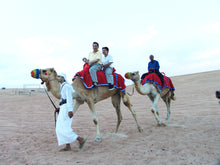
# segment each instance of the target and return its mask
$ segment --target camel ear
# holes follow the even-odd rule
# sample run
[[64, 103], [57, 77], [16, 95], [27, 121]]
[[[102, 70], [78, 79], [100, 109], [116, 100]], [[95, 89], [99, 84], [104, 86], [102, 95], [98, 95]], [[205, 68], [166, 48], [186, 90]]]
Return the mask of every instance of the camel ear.
[[55, 72], [54, 68], [50, 68], [49, 71], [49, 75], [51, 75], [51, 73], [55, 73], [56, 76], [56, 70]]
[[54, 72], [57, 77], [57, 73], [55, 69]]

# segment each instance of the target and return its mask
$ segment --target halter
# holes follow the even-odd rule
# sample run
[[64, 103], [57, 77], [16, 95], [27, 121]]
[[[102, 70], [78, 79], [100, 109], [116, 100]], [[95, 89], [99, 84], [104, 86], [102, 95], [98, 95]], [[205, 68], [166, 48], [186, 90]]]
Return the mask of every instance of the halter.
[[39, 79], [39, 78], [43, 81], [41, 83], [43, 86], [44, 82], [46, 82], [46, 83], [47, 88], [50, 84], [48, 83], [51, 81], [57, 80], [58, 81], [56, 78], [52, 79], [50, 79], [51, 72], [47, 73], [48, 72], [43, 73], [46, 75], [48, 74], [48, 80], [44, 81], [42, 78], [40, 78], [40, 74], [41, 70], [40, 69], [36, 69], [32, 71], [31, 74], [32, 77], [35, 78]]
[[48, 80], [46, 81], [43, 80], [40, 78], [42, 81], [41, 83], [43, 86], [44, 82], [45, 82], [47, 87], [51, 84], [48, 83], [51, 81], [57, 80], [58, 82], [58, 80], [54, 78], [55, 79]]
[[[125, 74], [125, 78], [130, 79], [131, 79], [131, 75], [130, 72], [128, 72]], [[140, 80], [131, 80], [136, 82]]]

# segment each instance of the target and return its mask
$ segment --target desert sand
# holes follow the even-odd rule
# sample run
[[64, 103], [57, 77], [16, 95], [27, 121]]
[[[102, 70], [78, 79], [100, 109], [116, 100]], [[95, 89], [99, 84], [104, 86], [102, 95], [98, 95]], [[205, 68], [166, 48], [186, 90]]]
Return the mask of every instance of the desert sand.
[[[144, 133], [139, 133], [134, 120], [128, 109], [122, 104], [121, 106], [123, 119], [117, 134], [114, 133], [117, 120], [115, 111], [111, 103], [111, 99], [105, 100], [96, 104], [96, 108], [99, 119], [102, 142], [98, 143], [93, 141], [96, 135], [96, 129], [92, 119], [92, 115], [88, 108], [87, 104], [83, 104], [74, 115], [72, 126], [74, 132], [88, 139], [83, 149], [79, 150], [77, 142], [71, 143], [72, 151], [66, 152], [58, 152], [64, 146], [58, 146], [55, 132], [54, 117], [53, 115], [54, 109], [49, 100], [44, 92], [19, 92], [23, 89], [12, 89], [0, 90], [0, 151], [0, 165], [16, 165], [20, 164], [37, 165], [46, 165], [63, 164], [68, 165], [76, 164], [83, 165], [87, 164], [124, 165], [136, 164], [157, 165], [214, 165], [220, 157], [220, 106], [215, 96], [215, 91], [220, 89], [220, 70], [214, 71], [187, 75], [171, 77], [176, 89], [175, 94], [177, 100], [171, 103], [171, 109], [170, 124], [164, 127], [158, 127], [155, 119], [150, 110], [151, 103], [148, 97], [140, 95], [136, 92], [130, 98], [136, 112], [138, 120], [144, 130]], [[166, 106], [160, 98], [158, 106], [162, 120], [165, 121], [166, 113]], [[51, 96], [57, 106], [60, 101]], [[128, 86], [127, 91], [131, 93], [133, 86]]]

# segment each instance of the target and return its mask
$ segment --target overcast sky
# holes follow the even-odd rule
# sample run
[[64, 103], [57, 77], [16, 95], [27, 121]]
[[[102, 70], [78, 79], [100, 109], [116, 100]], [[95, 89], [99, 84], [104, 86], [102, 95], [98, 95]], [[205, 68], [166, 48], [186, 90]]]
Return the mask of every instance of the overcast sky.
[[33, 79], [30, 75], [31, 69], [54, 67], [57, 72], [66, 72], [69, 82], [77, 71], [82, 70], [83, 63], [82, 58], [87, 57], [89, 52], [92, 51], [92, 42], [95, 41], [100, 44], [100, 51], [102, 46], [108, 46], [114, 59], [114, 65], [118, 73], [124, 75], [128, 71], [138, 71], [142, 74], [147, 71], [147, 64], [149, 61], [149, 55], [153, 54], [160, 64], [160, 71], [165, 72], [167, 76], [172, 76], [220, 69], [220, 0], [128, 0], [36, 0], [0, 0], [0, 87], [14, 88], [21, 87], [25, 84], [40, 84], [40, 80]]

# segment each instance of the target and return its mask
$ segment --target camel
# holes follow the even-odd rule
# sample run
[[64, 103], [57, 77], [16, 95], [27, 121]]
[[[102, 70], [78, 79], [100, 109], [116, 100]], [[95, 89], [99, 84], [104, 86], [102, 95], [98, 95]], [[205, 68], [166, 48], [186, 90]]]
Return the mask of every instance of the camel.
[[[124, 105], [128, 107], [128, 108], [132, 114], [135, 121], [137, 125], [139, 132], [142, 132], [143, 130], [139, 124], [136, 117], [136, 113], [135, 112], [128, 96], [126, 92], [124, 93], [119, 90], [121, 89], [115, 89], [111, 91], [108, 90], [108, 87], [101, 86], [96, 88], [88, 89], [83, 85], [83, 81], [78, 77], [76, 77], [76, 79], [72, 82], [72, 86], [75, 91], [73, 94], [73, 99], [75, 99], [73, 106], [73, 113], [75, 113], [81, 104], [82, 105], [85, 101], [88, 105], [90, 110], [91, 110], [93, 117], [93, 121], [96, 126], [96, 137], [94, 141], [99, 142], [101, 141], [101, 137], [100, 135], [98, 118], [96, 112], [95, 108], [95, 104], [100, 101], [108, 98], [111, 97], [112, 103], [116, 111], [117, 117], [117, 123], [115, 132], [117, 133], [119, 128], [119, 126], [122, 120], [122, 116], [120, 106], [121, 98], [122, 98]], [[46, 84], [47, 90], [51, 92], [53, 96], [57, 98], [58, 99], [60, 99], [60, 85], [56, 79], [57, 75], [56, 71], [52, 68], [48, 68], [46, 69], [37, 69], [32, 71], [31, 74], [33, 78], [39, 78], [43, 81], [41, 83], [46, 82]], [[34, 71], [36, 74], [36, 70], [37, 71], [39, 75], [35, 76], [33, 75]]]
[[151, 108], [151, 112], [153, 113], [158, 124], [158, 126], [165, 126], [166, 124], [161, 122], [161, 121], [158, 108], [157, 105], [159, 98], [161, 97], [165, 103], [167, 108], [167, 116], [166, 121], [167, 119], [167, 124], [171, 121], [169, 120], [170, 114], [170, 108], [171, 100], [175, 100], [175, 98], [173, 95], [172, 91], [168, 88], [166, 88], [165, 94], [161, 95], [155, 86], [151, 83], [147, 83], [143, 85], [141, 85], [139, 72], [137, 71], [135, 72], [129, 72], [125, 74], [125, 77], [133, 81], [136, 89], [139, 94], [144, 95], [148, 95], [153, 104]]

